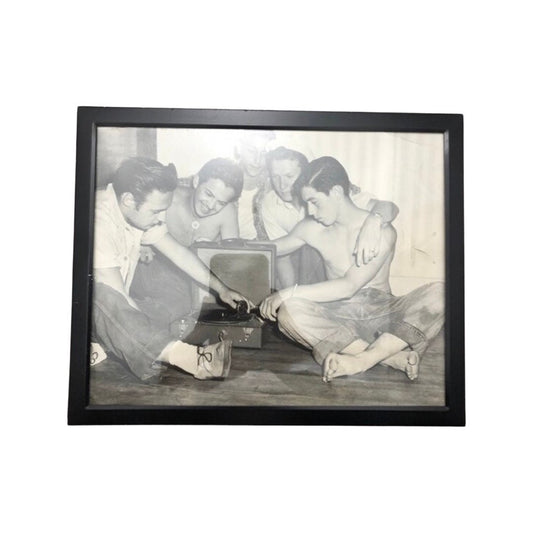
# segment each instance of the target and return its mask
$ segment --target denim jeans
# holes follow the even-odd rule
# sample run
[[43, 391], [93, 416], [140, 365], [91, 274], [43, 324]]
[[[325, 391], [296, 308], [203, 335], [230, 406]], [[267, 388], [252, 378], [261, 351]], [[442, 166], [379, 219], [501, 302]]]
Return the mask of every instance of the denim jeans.
[[172, 328], [164, 327], [144, 313], [132, 307], [123, 295], [105, 284], [95, 283], [93, 289], [92, 332], [93, 339], [100, 343], [106, 352], [111, 353], [124, 362], [134, 375], [143, 380], [151, 379], [159, 375], [161, 368], [156, 362], [163, 349], [172, 341], [178, 339], [170, 333]]
[[134, 299], [141, 310], [160, 325], [168, 327], [177, 320], [190, 313], [192, 306], [192, 280], [168, 259], [157, 252], [152, 261], [146, 264], [138, 263], [135, 272], [129, 294]]
[[281, 306], [278, 312], [278, 327], [285, 335], [313, 351], [313, 355], [320, 364], [329, 353], [340, 351], [357, 339], [363, 339], [369, 344], [375, 341], [380, 334], [389, 333], [403, 340], [410, 347], [421, 355], [426, 350], [429, 343], [439, 332], [444, 323], [445, 313], [444, 284], [436, 282], [422, 286], [403, 296], [397, 296], [372, 288], [363, 289], [351, 298], [327, 303], [318, 303], [298, 298], [287, 299]]

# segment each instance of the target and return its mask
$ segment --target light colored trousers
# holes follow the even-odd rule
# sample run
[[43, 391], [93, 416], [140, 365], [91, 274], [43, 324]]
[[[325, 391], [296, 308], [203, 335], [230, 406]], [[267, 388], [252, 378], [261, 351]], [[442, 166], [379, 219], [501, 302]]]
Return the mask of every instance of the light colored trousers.
[[372, 288], [363, 289], [351, 298], [327, 303], [319, 303], [299, 298], [291, 298], [283, 302], [278, 312], [278, 327], [288, 337], [311, 350], [316, 361], [321, 364], [330, 352], [339, 352], [357, 339], [372, 343], [383, 333], [387, 332], [403, 340], [413, 350], [422, 355], [430, 342], [439, 332], [444, 324], [445, 314], [445, 302], [444, 283], [437, 282], [422, 286], [403, 296], [397, 296]]

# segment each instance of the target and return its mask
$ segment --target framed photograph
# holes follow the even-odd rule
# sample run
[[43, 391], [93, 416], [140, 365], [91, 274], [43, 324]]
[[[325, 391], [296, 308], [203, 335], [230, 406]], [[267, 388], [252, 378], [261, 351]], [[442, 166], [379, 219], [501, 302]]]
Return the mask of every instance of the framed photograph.
[[68, 424], [434, 425], [460, 426], [465, 424], [464, 333], [463, 115], [117, 108], [81, 107], [78, 114], [71, 349]]

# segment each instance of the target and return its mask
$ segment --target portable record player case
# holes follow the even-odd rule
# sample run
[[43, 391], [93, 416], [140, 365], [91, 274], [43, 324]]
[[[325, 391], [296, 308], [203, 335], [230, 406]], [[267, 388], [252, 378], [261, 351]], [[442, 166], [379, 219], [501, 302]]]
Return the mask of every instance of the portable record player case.
[[[272, 244], [232, 239], [218, 243], [212, 242], [194, 243], [191, 248], [219, 279], [232, 289], [237, 291], [257, 305], [274, 290], [276, 247]], [[193, 311], [187, 319], [185, 341], [195, 344], [213, 343], [222, 338], [232, 340], [234, 348], [261, 348], [263, 340], [263, 327], [266, 323], [257, 312], [238, 313], [221, 302], [208, 290], [195, 284], [193, 288]]]

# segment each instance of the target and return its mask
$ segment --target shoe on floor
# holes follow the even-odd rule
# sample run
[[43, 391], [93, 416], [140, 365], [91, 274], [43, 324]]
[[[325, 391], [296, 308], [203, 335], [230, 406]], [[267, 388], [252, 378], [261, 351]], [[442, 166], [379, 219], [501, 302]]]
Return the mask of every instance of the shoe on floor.
[[228, 340], [224, 340], [218, 343], [204, 347], [198, 346], [198, 368], [194, 376], [198, 380], [216, 379], [224, 379], [229, 373], [231, 363], [232, 341]]
[[100, 344], [95, 342], [90, 342], [90, 366], [94, 366], [98, 364], [107, 358], [107, 354], [106, 353]]

